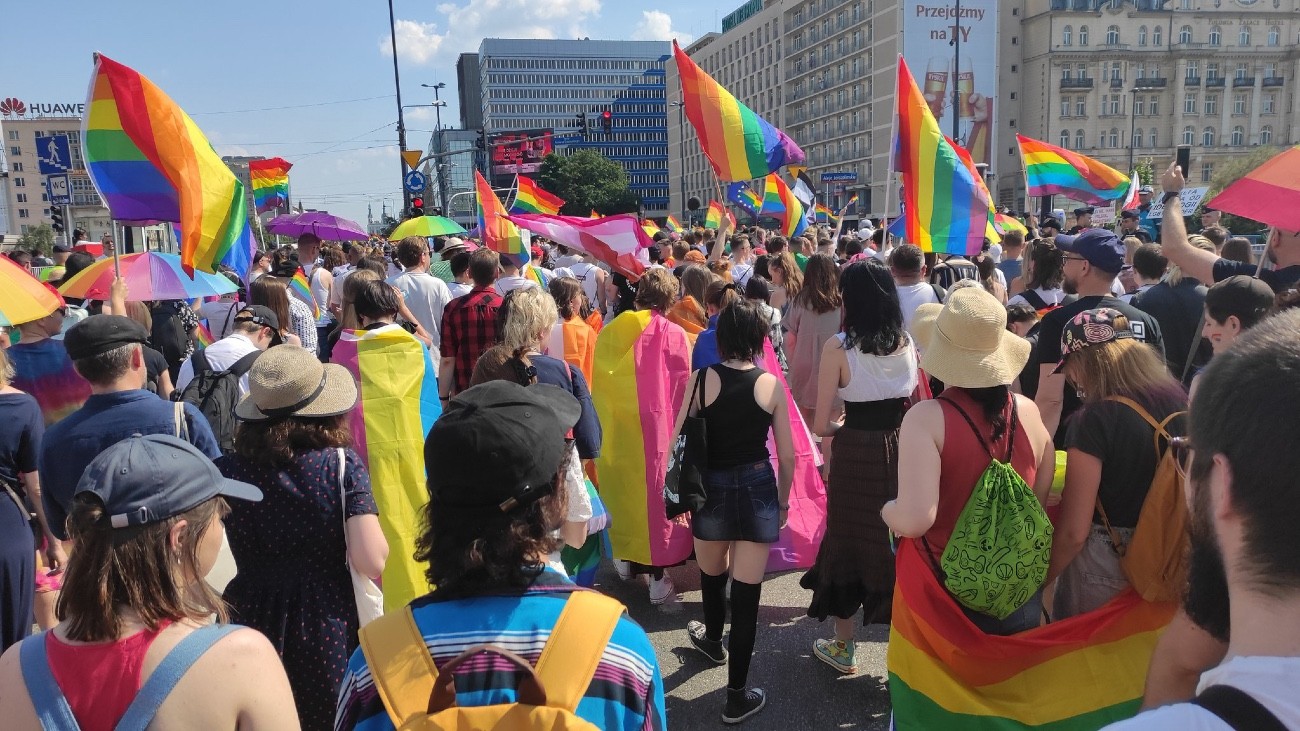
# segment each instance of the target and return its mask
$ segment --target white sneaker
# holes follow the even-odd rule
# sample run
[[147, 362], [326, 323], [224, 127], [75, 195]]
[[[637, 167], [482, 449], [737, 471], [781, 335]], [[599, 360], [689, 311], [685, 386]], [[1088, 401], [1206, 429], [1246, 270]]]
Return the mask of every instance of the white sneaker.
[[674, 585], [670, 577], [665, 573], [662, 579], [655, 579], [651, 578], [649, 582], [649, 597], [652, 605], [660, 605], [670, 602], [678, 601]]
[[624, 560], [614, 559], [613, 562], [616, 572], [620, 579], [624, 581], [630, 581], [633, 577], [632, 569], [630, 563]]

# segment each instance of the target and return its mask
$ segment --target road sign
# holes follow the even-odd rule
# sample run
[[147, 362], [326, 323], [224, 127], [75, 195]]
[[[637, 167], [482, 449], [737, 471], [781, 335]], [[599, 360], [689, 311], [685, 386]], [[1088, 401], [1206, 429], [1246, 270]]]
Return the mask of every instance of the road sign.
[[553, 136], [551, 141], [553, 145], [560, 145], [577, 144], [583, 141], [582, 135], [565, 135], [563, 136]]
[[54, 175], [69, 172], [72, 166], [68, 135], [36, 135], [35, 140], [38, 157], [40, 174], [47, 175]]
[[423, 155], [421, 151], [417, 150], [408, 150], [406, 151], [402, 151], [401, 155], [408, 168], [415, 169]]
[[[1207, 186], [1206, 187], [1184, 188], [1180, 194], [1180, 200], [1183, 217], [1191, 216], [1197, 209], [1208, 190]], [[1154, 201], [1148, 214], [1148, 219], [1163, 219], [1165, 205], [1162, 200]]]
[[57, 205], [66, 205], [70, 204], [70, 189], [69, 176], [66, 174], [51, 175], [47, 176], [46, 181], [48, 198], [50, 203]]
[[404, 180], [405, 189], [413, 193], [423, 192], [427, 186], [427, 179], [425, 175], [418, 171], [412, 170], [405, 175]]

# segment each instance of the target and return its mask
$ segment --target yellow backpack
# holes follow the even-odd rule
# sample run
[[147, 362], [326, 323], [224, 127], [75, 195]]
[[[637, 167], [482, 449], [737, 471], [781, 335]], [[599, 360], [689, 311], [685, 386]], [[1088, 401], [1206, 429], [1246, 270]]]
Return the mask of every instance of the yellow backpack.
[[[494, 729], [562, 731], [566, 729], [597, 729], [595, 725], [577, 716], [575, 710], [589, 687], [608, 642], [625, 608], [619, 601], [592, 591], [574, 591], [569, 597], [535, 668], [513, 652], [489, 644], [470, 647], [439, 669], [435, 665], [409, 607], [402, 612], [388, 614], [371, 622], [360, 631], [360, 644], [381, 699], [397, 731], [420, 731], [462, 729]], [[519, 688], [516, 703], [464, 708], [456, 705], [453, 670], [466, 660], [482, 652], [498, 654], [528, 674]]]

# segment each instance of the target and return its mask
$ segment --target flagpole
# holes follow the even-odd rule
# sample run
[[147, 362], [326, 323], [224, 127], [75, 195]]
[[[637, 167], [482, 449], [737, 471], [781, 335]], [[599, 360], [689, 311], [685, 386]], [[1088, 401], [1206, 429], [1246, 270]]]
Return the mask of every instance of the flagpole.
[[[894, 111], [891, 117], [890, 135], [888, 139], [889, 148], [884, 195], [884, 209], [881, 227], [885, 232], [882, 236], [882, 248], [889, 239], [889, 204], [893, 181], [892, 180], [894, 166], [896, 162], [895, 158], [897, 126], [899, 113], [898, 105], [900, 96], [900, 91], [896, 72], [896, 85]], [[903, 56], [899, 53], [898, 59], [901, 64]]]

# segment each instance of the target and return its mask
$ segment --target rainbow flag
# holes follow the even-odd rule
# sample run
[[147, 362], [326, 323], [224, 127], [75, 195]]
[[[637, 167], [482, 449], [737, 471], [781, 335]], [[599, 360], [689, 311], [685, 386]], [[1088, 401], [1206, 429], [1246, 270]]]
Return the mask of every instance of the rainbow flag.
[[83, 154], [90, 179], [115, 220], [135, 222], [173, 221], [181, 226], [181, 265], [191, 274], [196, 268], [213, 274], [223, 262], [239, 273], [248, 271], [252, 253], [238, 244], [248, 226], [244, 188], [189, 116], [159, 88], [138, 72], [97, 53], [82, 132]]
[[783, 132], [766, 122], [702, 70], [674, 41], [673, 49], [681, 81], [685, 112], [697, 134], [703, 151], [720, 179], [727, 181], [742, 181], [762, 177], [787, 165], [804, 161], [805, 155], [796, 143]]
[[478, 225], [486, 246], [500, 254], [506, 254], [521, 258], [526, 262], [529, 258], [529, 253], [518, 228], [505, 218], [507, 213], [491, 187], [479, 172], [475, 169], [476, 194], [478, 209]]
[[304, 269], [300, 267], [294, 275], [288, 282], [290, 293], [306, 304], [312, 309], [313, 318], [320, 318], [320, 313], [319, 306], [311, 291], [310, 285], [310, 281], [306, 275]]
[[838, 218], [833, 211], [821, 203], [817, 203], [814, 208], [816, 219], [818, 223], [834, 223], [838, 221]]
[[665, 221], [665, 227], [668, 231], [676, 233], [681, 233], [684, 229], [681, 223], [673, 216], [669, 214]]
[[209, 328], [207, 320], [201, 320], [199, 325], [196, 329], [195, 334], [195, 340], [197, 345], [201, 348], [206, 347], [217, 341], [216, 340]]
[[15, 388], [31, 395], [37, 402], [42, 414], [45, 428], [49, 427], [78, 410], [91, 395], [91, 386], [75, 369], [62, 341], [47, 339], [33, 343], [12, 345], [6, 352], [15, 372], [11, 385]]
[[648, 236], [652, 237], [661, 231], [660, 227], [651, 219], [644, 219], [641, 223], [642, 228]]
[[734, 217], [724, 205], [717, 201], [710, 201], [704, 224], [704, 228], [709, 229], [718, 229], [724, 219], [729, 221], [733, 230], [735, 226], [735, 221]]
[[990, 203], [985, 188], [942, 132], [903, 58], [899, 55], [896, 97], [897, 111], [897, 137], [894, 142], [894, 170], [903, 174], [903, 200], [905, 215], [906, 240], [927, 252], [958, 254], [977, 254], [980, 250], [986, 233], [990, 228]]
[[590, 213], [588, 217], [590, 219], [599, 219], [603, 217], [598, 213], [595, 209], [591, 209]]
[[268, 159], [250, 161], [248, 165], [251, 185], [253, 192], [256, 211], [260, 213], [282, 207], [288, 207], [289, 199], [289, 180], [288, 173], [293, 164], [277, 157]]
[[369, 471], [382, 529], [389, 546], [389, 556], [383, 572], [382, 582], [386, 611], [396, 611], [429, 590], [424, 564], [412, 559], [428, 497], [423, 453], [426, 436], [441, 412], [435, 366], [427, 349], [400, 326], [392, 325], [372, 330], [344, 330], [331, 355], [331, 361], [347, 368], [359, 385], [360, 400], [349, 416], [354, 445]]
[[761, 213], [765, 215], [774, 215], [782, 220], [781, 233], [787, 237], [801, 234], [807, 227], [807, 221], [803, 205], [778, 173], [771, 173], [766, 178]]
[[683, 330], [652, 310], [625, 311], [603, 328], [597, 339], [591, 389], [599, 420], [604, 430], [602, 450], [596, 462], [601, 497], [610, 516], [610, 536], [614, 557], [647, 565], [668, 566], [684, 560], [691, 554], [693, 541], [690, 527], [666, 518], [663, 489], [676, 415], [682, 402], [690, 370], [690, 348]]
[[1061, 194], [1088, 204], [1101, 204], [1124, 197], [1131, 184], [1130, 178], [1099, 161], [1072, 151], [1021, 135], [1017, 135], [1026, 175], [1029, 196], [1043, 196]]
[[984, 237], [992, 243], [999, 243], [1001, 239], [1001, 231], [995, 226], [996, 208], [993, 204], [993, 197], [980, 173], [976, 167], [970, 152], [950, 138], [944, 137], [953, 148], [971, 176], [981, 196], [988, 201], [988, 217], [986, 223]]
[[1018, 231], [1023, 234], [1027, 234], [1029, 229], [1017, 219], [1007, 214], [997, 213], [995, 216], [994, 225], [1004, 234], [1014, 231]]
[[887, 666], [894, 727], [900, 731], [919, 729], [958, 729], [980, 731], [1003, 731], [1009, 729], [1051, 729], [1055, 731], [1091, 731], [1134, 715], [1140, 706], [1148, 666], [1157, 638], [1174, 614], [1174, 605], [1146, 603], [1131, 589], [1097, 610], [1008, 637], [986, 635], [971, 623], [954, 599], [939, 583], [916, 541], [904, 539], [899, 546]]
[[522, 175], [518, 175], [516, 196], [509, 209], [510, 213], [535, 213], [551, 215], [557, 215], [564, 204], [564, 200], [544, 190], [533, 180]]

